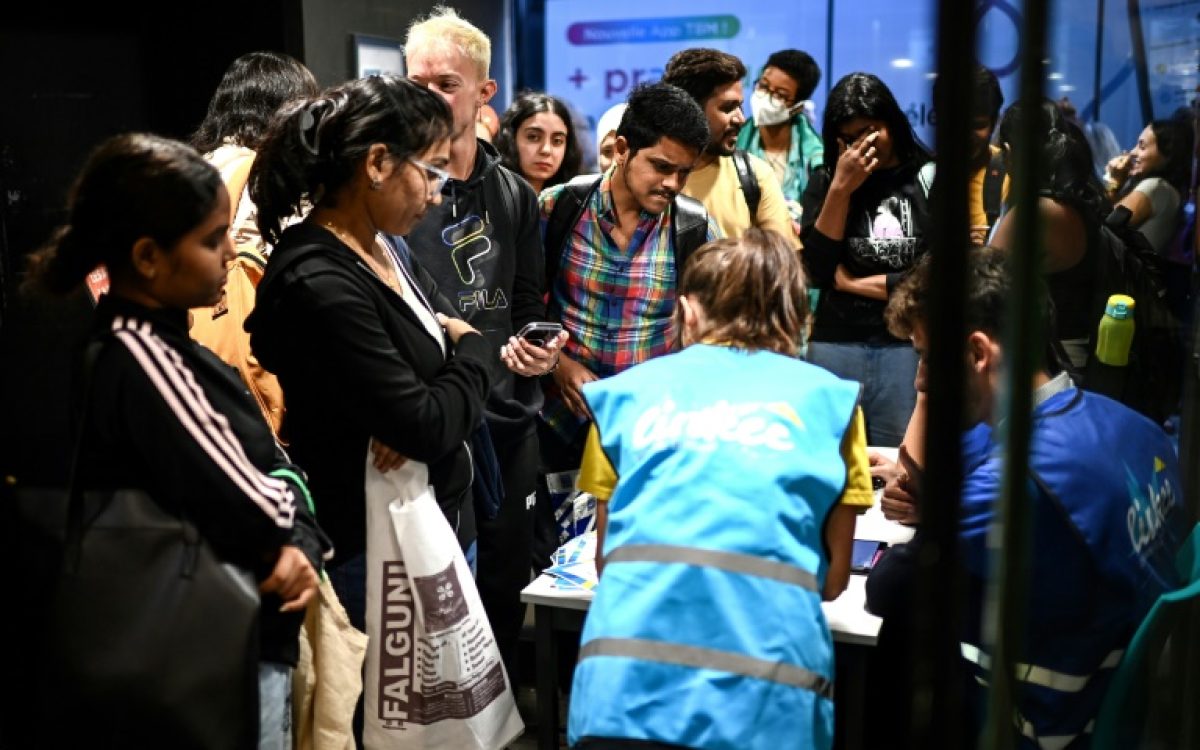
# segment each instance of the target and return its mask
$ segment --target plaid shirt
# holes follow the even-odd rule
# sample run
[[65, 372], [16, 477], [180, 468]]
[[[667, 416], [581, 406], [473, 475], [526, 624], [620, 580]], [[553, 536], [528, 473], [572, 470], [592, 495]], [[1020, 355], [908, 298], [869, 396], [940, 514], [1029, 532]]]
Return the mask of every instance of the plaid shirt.
[[[641, 212], [627, 248], [622, 251], [612, 236], [617, 221], [611, 190], [613, 168], [609, 170], [591, 195], [578, 223], [573, 228], [559, 266], [559, 274], [550, 287], [551, 309], [559, 311], [560, 321], [570, 335], [563, 351], [602, 379], [671, 350], [675, 340], [672, 319], [676, 294], [675, 256], [671, 240], [672, 203], [660, 216]], [[586, 421], [573, 416], [554, 388], [547, 393], [541, 416], [564, 440], [575, 441]], [[560, 185], [543, 190], [539, 200], [544, 234], [546, 224], [564, 187]], [[710, 217], [706, 239], [711, 241], [721, 236]], [[558, 248], [546, 248], [546, 252], [557, 252]]]

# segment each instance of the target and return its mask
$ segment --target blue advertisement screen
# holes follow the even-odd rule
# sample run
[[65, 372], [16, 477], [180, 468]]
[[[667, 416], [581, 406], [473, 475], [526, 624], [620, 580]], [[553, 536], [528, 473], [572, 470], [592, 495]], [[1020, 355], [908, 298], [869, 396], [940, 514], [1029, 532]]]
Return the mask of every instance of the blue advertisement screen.
[[[739, 56], [754, 79], [772, 51], [794, 47], [810, 53], [822, 70], [822, 81], [812, 96], [819, 125], [827, 89], [843, 75], [860, 70], [874, 73], [887, 83], [923, 140], [933, 145], [932, 88], [936, 67], [936, 3], [887, 0], [800, 0], [750, 3], [715, 0], [646, 3], [642, 0], [545, 0], [545, 83], [548, 91], [568, 101], [591, 127], [610, 106], [623, 101], [634, 85], [659, 79], [667, 59], [678, 50], [696, 46], [712, 47]], [[1053, 99], [1068, 98], [1083, 121], [1101, 120], [1122, 148], [1131, 148], [1148, 119], [1167, 116], [1194, 99], [1198, 81], [1194, 50], [1200, 47], [1200, 0], [1141, 0], [1140, 12], [1150, 113], [1145, 112], [1137, 74], [1136, 27], [1130, 23], [1128, 3], [1063, 0], [1053, 3], [1046, 66], [1045, 94]], [[979, 60], [997, 74], [1007, 103], [1015, 100], [1022, 5], [1021, 0], [981, 0], [975, 5]], [[1101, 52], [1097, 78], [1097, 41]]]

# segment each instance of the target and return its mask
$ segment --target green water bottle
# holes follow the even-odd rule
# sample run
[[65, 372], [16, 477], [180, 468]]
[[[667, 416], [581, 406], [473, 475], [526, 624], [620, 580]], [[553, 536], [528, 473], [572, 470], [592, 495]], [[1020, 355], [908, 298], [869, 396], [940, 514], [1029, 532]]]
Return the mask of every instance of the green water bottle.
[[1127, 295], [1115, 294], [1109, 297], [1104, 314], [1100, 321], [1095, 353], [1096, 357], [1102, 364], [1119, 367], [1128, 365], [1129, 354], [1135, 328], [1134, 318], [1135, 300]]

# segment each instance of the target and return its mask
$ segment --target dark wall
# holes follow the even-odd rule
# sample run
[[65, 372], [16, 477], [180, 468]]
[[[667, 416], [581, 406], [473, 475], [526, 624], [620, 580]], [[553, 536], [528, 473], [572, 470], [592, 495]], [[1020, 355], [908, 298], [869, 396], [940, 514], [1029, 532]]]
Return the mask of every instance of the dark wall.
[[[205, 4], [205, 22], [180, 23], [174, 9], [148, 16], [144, 5], [118, 1], [87, 7], [28, 9], [29, 3], [9, 3], [0, 9], [0, 89], [6, 97], [0, 122], [0, 271], [10, 287], [26, 253], [42, 243], [62, 218], [68, 186], [88, 154], [104, 137], [138, 129], [184, 139], [200, 123], [211, 95], [230, 61], [242, 53], [265, 48], [300, 55], [299, 0], [256, 0], [252, 2], [213, 0]], [[239, 23], [217, 24], [219, 18], [237, 18]]]
[[[137, 129], [185, 139], [202, 120], [209, 99], [226, 67], [235, 57], [253, 50], [285, 51], [304, 61], [324, 85], [340, 82], [351, 75], [351, 33], [361, 33], [403, 40], [411, 21], [431, 10], [435, 3], [395, 0], [211, 0], [203, 5], [203, 14], [181, 22], [174, 7], [147, 15], [144, 4], [121, 0], [87, 6], [72, 4], [69, 12], [56, 4], [0, 3], [0, 89], [5, 96], [0, 123], [0, 296], [13, 287], [26, 254], [40, 245], [63, 219], [67, 190], [87, 155], [103, 138]], [[512, 33], [509, 13], [513, 0], [463, 0], [449, 3], [491, 37], [493, 44], [492, 75], [501, 86], [492, 104], [501, 112], [512, 98]], [[0, 320], [2, 324], [5, 298], [0, 297]]]
[[435, 5], [444, 4], [452, 7], [491, 38], [493, 49], [491, 74], [498, 82], [500, 88], [492, 104], [500, 112], [511, 98], [511, 45], [508, 40], [507, 19], [510, 0], [466, 0], [435, 2], [418, 2], [398, 0], [302, 0], [303, 14], [305, 61], [323, 85], [332, 85], [347, 79], [353, 74], [351, 35], [357, 33], [394, 39], [402, 43], [413, 20], [427, 14]]

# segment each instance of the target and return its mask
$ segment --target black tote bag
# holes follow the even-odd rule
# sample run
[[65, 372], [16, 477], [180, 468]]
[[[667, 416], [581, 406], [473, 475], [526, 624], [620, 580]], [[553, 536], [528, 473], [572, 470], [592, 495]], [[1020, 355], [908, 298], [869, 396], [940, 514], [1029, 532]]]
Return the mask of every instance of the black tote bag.
[[[135, 748], [156, 747], [221, 749], [252, 748], [257, 745], [259, 708], [257, 686], [259, 595], [251, 574], [219, 559], [191, 522], [138, 488], [86, 492], [78, 475], [82, 447], [76, 446], [69, 489], [15, 488], [17, 507], [27, 526], [43, 529], [43, 538], [61, 540], [61, 555], [45, 615], [45, 668], [38, 677], [40, 706], [37, 732], [49, 747]], [[85, 357], [85, 391], [90, 398], [91, 371], [101, 344], [92, 344]], [[81, 426], [86, 426], [89, 410], [86, 406]]]

